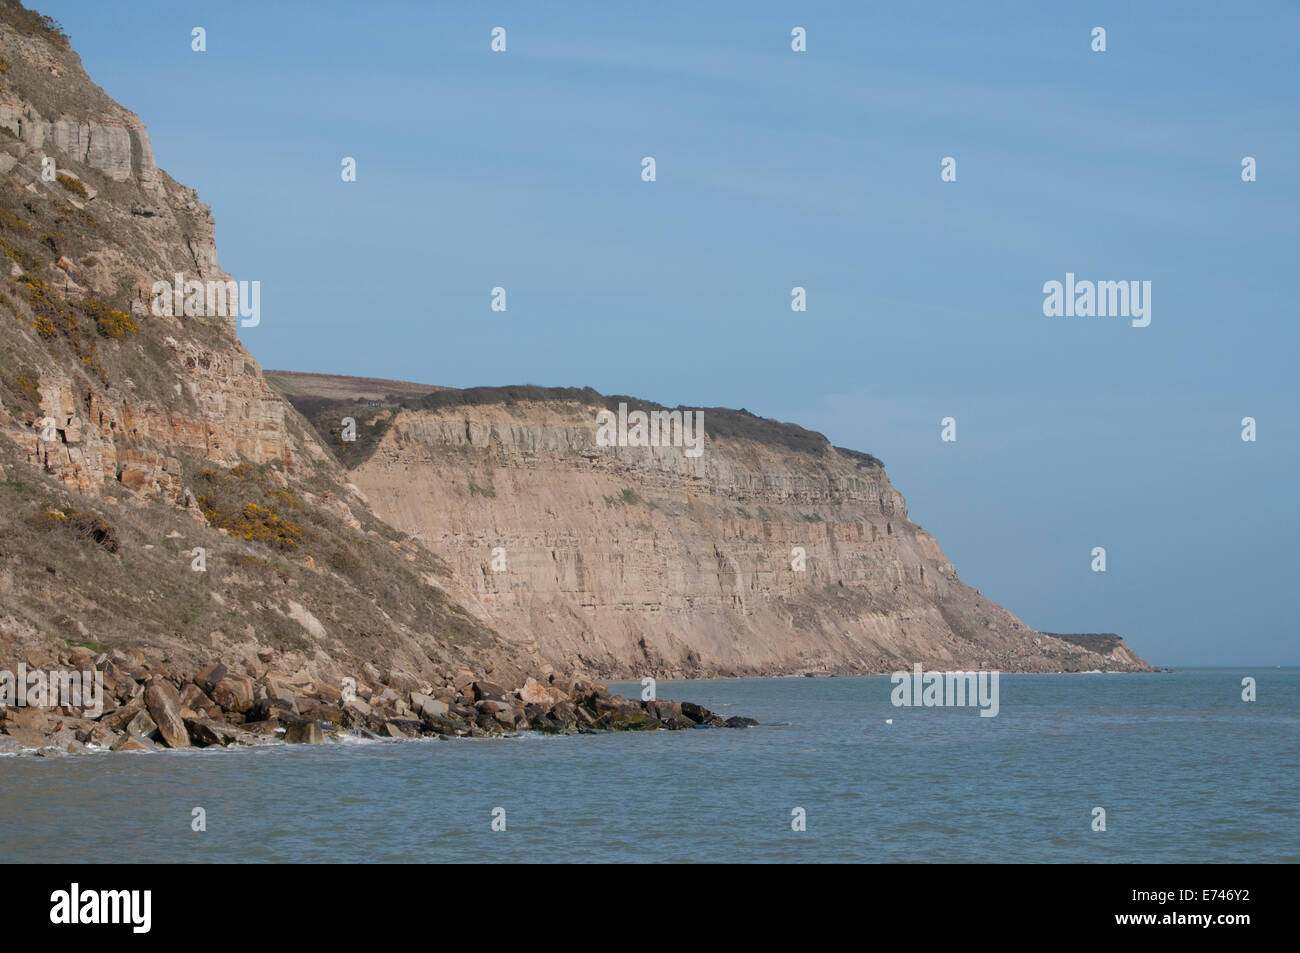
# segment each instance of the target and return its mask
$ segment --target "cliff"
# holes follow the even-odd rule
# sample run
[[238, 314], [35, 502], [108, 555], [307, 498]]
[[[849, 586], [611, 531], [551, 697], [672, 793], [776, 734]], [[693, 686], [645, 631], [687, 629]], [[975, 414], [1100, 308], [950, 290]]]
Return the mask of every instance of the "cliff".
[[[202, 300], [235, 280], [220, 267], [210, 207], [156, 166], [144, 124], [92, 83], [58, 27], [12, 0], [0, 0], [0, 470], [0, 667], [94, 665], [115, 697], [111, 736], [64, 710], [59, 721], [3, 719], [5, 734], [69, 732], [121, 743], [228, 743], [235, 728], [314, 736], [301, 719], [398, 735], [716, 724], [711, 713], [687, 707], [631, 707], [569, 671], [624, 676], [888, 671], [914, 664], [1033, 671], [1146, 668], [1121, 642], [1039, 634], [959, 581], [935, 541], [909, 520], [905, 504], [874, 456], [831, 447], [821, 435], [742, 412], [708, 407], [700, 456], [672, 447], [601, 447], [594, 440], [595, 413], [621, 401], [586, 390], [458, 390], [377, 380], [273, 372], [274, 387], [235, 334], [236, 315]], [[161, 309], [158, 288], [180, 276], [183, 292]], [[341, 703], [338, 685], [355, 680], [358, 708]], [[343, 417], [355, 418], [355, 439], [344, 439]]]
[[50, 666], [67, 660], [72, 646], [139, 651], [140, 662], [184, 676], [219, 658], [249, 674], [283, 671], [333, 684], [349, 673], [377, 688], [393, 673], [425, 686], [450, 685], [458, 673], [491, 671], [511, 688], [538, 671], [536, 659], [502, 642], [444, 562], [375, 517], [335, 461], [240, 344], [230, 309], [155, 313], [156, 282], [223, 283], [231, 278], [218, 264], [211, 209], [156, 166], [144, 124], [91, 82], [58, 26], [11, 0], [0, 0], [0, 502], [0, 660]]
[[[663, 409], [653, 403], [577, 389], [483, 388], [381, 400], [337, 398], [338, 389], [294, 376], [294, 399], [342, 461], [378, 515], [439, 553], [469, 586], [497, 630], [555, 664], [572, 661], [604, 677], [893, 672], [919, 662], [933, 669], [992, 668], [1008, 671], [1148, 670], [1119, 638], [1060, 637], [1036, 631], [962, 582], [936, 541], [913, 521], [879, 459], [833, 446], [820, 434], [725, 408], [703, 408], [704, 441], [698, 457], [673, 446], [600, 446], [596, 415], [625, 403], [630, 409]], [[355, 440], [342, 440], [343, 417], [356, 421]]]

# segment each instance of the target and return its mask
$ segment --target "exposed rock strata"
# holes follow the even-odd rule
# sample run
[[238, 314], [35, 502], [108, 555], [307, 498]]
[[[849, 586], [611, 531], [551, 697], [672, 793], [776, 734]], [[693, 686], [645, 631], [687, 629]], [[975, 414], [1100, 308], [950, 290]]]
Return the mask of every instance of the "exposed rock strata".
[[[935, 540], [909, 518], [905, 502], [875, 458], [800, 438], [789, 445], [768, 439], [708, 434], [703, 455], [693, 459], [674, 447], [608, 447], [595, 444], [596, 416], [604, 404], [563, 398], [453, 405], [441, 397], [435, 407], [397, 409], [370, 457], [351, 474], [379, 515], [440, 553], [469, 584], [498, 630], [535, 647], [551, 663], [574, 659], [601, 676], [890, 672], [920, 662], [933, 668], [993, 668], [1009, 671], [1147, 670], [1147, 665], [1121, 642], [1087, 643], [1040, 633], [963, 583]], [[804, 572], [791, 568], [801, 549], [807, 559]], [[504, 556], [505, 571], [494, 571], [493, 550]]]

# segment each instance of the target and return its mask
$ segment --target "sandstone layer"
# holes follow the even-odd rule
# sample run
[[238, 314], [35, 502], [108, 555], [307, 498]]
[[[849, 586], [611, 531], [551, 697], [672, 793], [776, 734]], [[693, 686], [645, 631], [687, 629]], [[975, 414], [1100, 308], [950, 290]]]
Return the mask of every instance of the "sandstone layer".
[[575, 661], [590, 671], [612, 677], [891, 672], [918, 662], [933, 668], [996, 668], [1011, 672], [1148, 668], [1121, 640], [1090, 645], [1039, 632], [962, 582], [936, 541], [910, 519], [905, 501], [874, 456], [833, 447], [822, 436], [734, 411], [704, 410], [704, 452], [692, 458], [679, 447], [597, 446], [597, 414], [617, 401], [529, 387], [520, 395], [469, 391], [459, 404], [451, 393], [356, 415], [364, 438], [373, 430], [373, 452], [350, 473], [378, 514], [443, 556], [471, 589], [497, 631], [556, 664]]

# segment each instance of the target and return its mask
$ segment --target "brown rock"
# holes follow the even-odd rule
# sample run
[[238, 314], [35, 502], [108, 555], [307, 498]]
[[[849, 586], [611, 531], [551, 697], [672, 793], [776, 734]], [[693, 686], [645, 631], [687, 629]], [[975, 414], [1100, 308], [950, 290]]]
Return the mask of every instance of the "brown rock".
[[238, 730], [221, 722], [206, 717], [186, 718], [185, 723], [194, 744], [202, 747], [215, 746], [224, 746], [235, 743], [238, 738]]
[[171, 748], [187, 748], [191, 746], [187, 730], [180, 714], [181, 702], [179, 694], [171, 684], [162, 679], [156, 677], [150, 680], [145, 692], [145, 705], [154, 722], [163, 741]]
[[157, 750], [158, 746], [150, 740], [131, 734], [124, 734], [111, 748], [112, 751], [126, 751]]
[[409, 695], [422, 689], [423, 682], [410, 672], [398, 669], [390, 671], [384, 681], [388, 687], [403, 695]]
[[287, 728], [283, 739], [286, 743], [295, 744], [323, 744], [328, 742], [320, 725], [312, 721], [302, 721], [291, 725]]
[[49, 739], [43, 732], [15, 725], [6, 725], [6, 735], [23, 748], [29, 749], [42, 747], [50, 743]]
[[132, 718], [144, 708], [143, 692], [140, 696], [122, 705], [114, 712], [101, 718], [101, 722], [118, 731], [123, 731]]
[[198, 674], [194, 679], [195, 683], [210, 695], [214, 687], [230, 673], [224, 664], [216, 663]]
[[302, 716], [310, 720], [339, 726], [342, 722], [342, 709], [336, 705], [329, 705], [318, 702], [309, 702], [304, 705], [300, 705], [299, 711]]
[[227, 674], [211, 688], [209, 693], [214, 701], [222, 708], [228, 711], [244, 714], [252, 708], [255, 699], [253, 681], [248, 677], [243, 675]]
[[0, 709], [4, 716], [4, 725], [7, 731], [9, 727], [24, 728], [40, 732], [45, 731], [48, 725], [48, 719], [44, 709], [37, 707], [25, 707], [11, 706]]
[[472, 686], [474, 701], [480, 701], [485, 699], [497, 701], [503, 701], [507, 699], [508, 693], [501, 685], [487, 681], [475, 681]]
[[421, 694], [417, 693], [412, 695], [412, 708], [422, 716], [437, 717], [446, 716], [450, 710], [449, 703]]
[[548, 704], [563, 701], [566, 697], [563, 692], [555, 688], [541, 684], [530, 676], [519, 691], [519, 696], [522, 701], [529, 704]]
[[185, 684], [180, 693], [180, 700], [183, 708], [187, 708], [197, 713], [206, 713], [219, 706], [204, 691], [192, 682]]
[[555, 704], [549, 711], [549, 717], [566, 729], [571, 729], [578, 724], [577, 710], [573, 704], [566, 701]]
[[248, 721], [242, 726], [244, 731], [273, 736], [278, 735], [279, 731], [283, 726], [278, 718], [273, 718], [268, 720]]
[[268, 697], [255, 702], [246, 714], [249, 722], [270, 720], [283, 714], [292, 715], [298, 715], [298, 709], [292, 699], [287, 700], [277, 697]]
[[102, 723], [96, 723], [77, 732], [77, 738], [83, 743], [106, 748], [110, 748], [122, 737], [121, 733], [116, 731]]
[[152, 741], [158, 730], [157, 725], [147, 711], [142, 708], [126, 724], [124, 729], [127, 734]]

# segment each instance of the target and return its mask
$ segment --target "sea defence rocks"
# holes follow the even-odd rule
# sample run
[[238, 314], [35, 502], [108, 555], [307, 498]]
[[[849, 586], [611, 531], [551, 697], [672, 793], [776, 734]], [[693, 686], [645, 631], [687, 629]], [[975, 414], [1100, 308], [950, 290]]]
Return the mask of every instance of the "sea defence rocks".
[[406, 672], [394, 671], [381, 676], [369, 665], [342, 687], [317, 682], [305, 674], [266, 670], [254, 675], [237, 672], [224, 663], [211, 664], [192, 675], [156, 670], [139, 658], [116, 652], [95, 658], [95, 671], [104, 677], [104, 707], [98, 717], [67, 708], [0, 707], [0, 753], [54, 753], [101, 749], [116, 751], [156, 751], [161, 749], [242, 747], [275, 744], [329, 744], [350, 736], [373, 740], [498, 737], [528, 731], [556, 734], [753, 726], [758, 722], [742, 717], [723, 718], [697, 704], [664, 700], [637, 701], [610, 692], [607, 686], [586, 677], [550, 673], [540, 677], [528, 676], [516, 689], [463, 671], [442, 673], [435, 682], [424, 682]]

